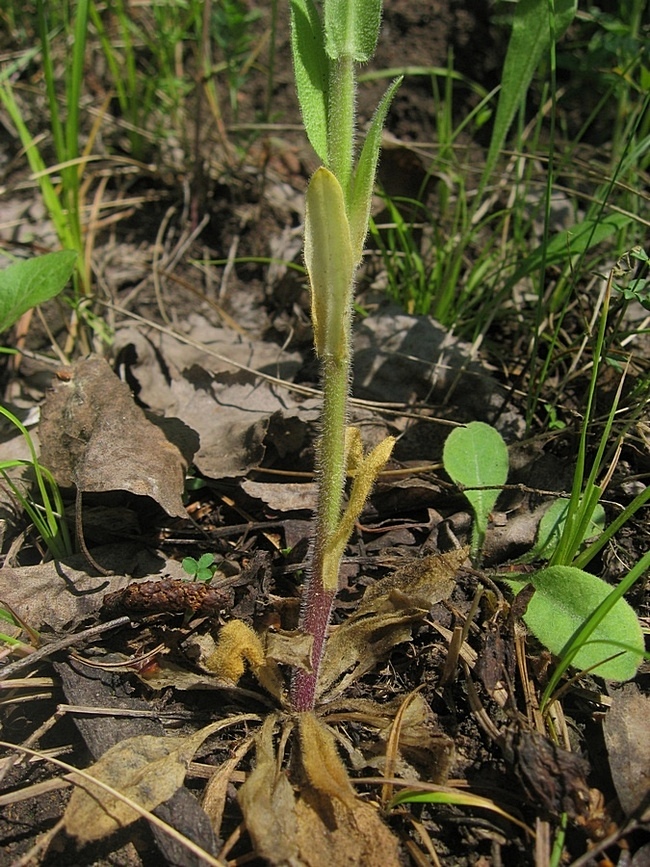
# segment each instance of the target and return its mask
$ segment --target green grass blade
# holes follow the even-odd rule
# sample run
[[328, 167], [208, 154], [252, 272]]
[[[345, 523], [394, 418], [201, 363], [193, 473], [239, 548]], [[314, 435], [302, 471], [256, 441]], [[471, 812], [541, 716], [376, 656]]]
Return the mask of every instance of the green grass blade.
[[502, 84], [489, 151], [486, 160], [481, 187], [486, 183], [493, 171], [516, 112], [523, 103], [534, 73], [544, 52], [548, 50], [552, 32], [557, 40], [575, 17], [578, 0], [556, 0], [554, 7], [554, 19], [551, 23], [552, 6], [545, 0], [519, 0], [515, 10], [512, 30], [502, 74]]

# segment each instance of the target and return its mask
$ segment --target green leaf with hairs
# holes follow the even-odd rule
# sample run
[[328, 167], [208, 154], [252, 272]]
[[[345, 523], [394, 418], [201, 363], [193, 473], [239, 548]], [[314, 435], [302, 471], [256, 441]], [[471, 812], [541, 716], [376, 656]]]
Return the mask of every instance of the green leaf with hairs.
[[329, 75], [330, 63], [326, 55], [323, 27], [318, 10], [312, 0], [290, 0], [291, 40], [296, 88], [306, 133], [312, 146], [323, 163], [328, 164], [327, 130]]
[[77, 254], [73, 251], [65, 250], [14, 263], [0, 272], [0, 332], [6, 331], [28, 310], [50, 299], [62, 291], [73, 272]]
[[313, 174], [307, 192], [305, 224], [305, 260], [311, 288], [312, 317], [316, 350], [319, 357], [327, 356], [339, 360], [348, 356], [353, 279], [355, 267], [342, 189], [336, 177], [327, 168], [321, 167]]
[[326, 51], [329, 57], [335, 60], [342, 58], [350, 58], [358, 62], [367, 62], [374, 54], [380, 29], [382, 5], [381, 0], [324, 0], [324, 16], [326, 40]]
[[[463, 488], [463, 492], [471, 504], [475, 518], [472, 542], [472, 557], [477, 556], [483, 543], [490, 513], [507, 478], [509, 464], [507, 448], [503, 439], [496, 429], [483, 422], [472, 422], [466, 426], [457, 428], [448, 436], [443, 449], [443, 463], [446, 471], [455, 483]], [[467, 488], [480, 488], [480, 490], [467, 490]]]
[[380, 150], [383, 126], [393, 97], [402, 80], [402, 76], [393, 81], [386, 91], [376, 111], [365, 139], [353, 178], [350, 212], [350, 230], [352, 246], [356, 261], [360, 260], [368, 227], [372, 196]]
[[[535, 546], [518, 562], [527, 562], [540, 559], [548, 560], [557, 548], [565, 528], [569, 509], [569, 501], [565, 498], [558, 498], [549, 507], [543, 515], [539, 524]], [[582, 541], [586, 542], [598, 536], [604, 529], [606, 517], [603, 507], [597, 503], [589, 519]]]
[[643, 658], [644, 650], [643, 634], [635, 612], [623, 598], [619, 599], [595, 621], [589, 635], [584, 630], [586, 622], [615, 590], [598, 577], [571, 566], [553, 566], [532, 574], [510, 579], [505, 582], [517, 592], [530, 583], [535, 590], [523, 618], [532, 633], [556, 656], [562, 657], [571, 652], [571, 665], [578, 670], [592, 669], [597, 676], [616, 681], [625, 681], [634, 677]]

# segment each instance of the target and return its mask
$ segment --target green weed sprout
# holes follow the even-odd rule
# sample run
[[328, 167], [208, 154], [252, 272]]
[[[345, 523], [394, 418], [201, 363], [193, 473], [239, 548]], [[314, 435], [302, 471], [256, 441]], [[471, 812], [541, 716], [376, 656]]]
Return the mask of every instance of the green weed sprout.
[[195, 581], [209, 583], [212, 579], [217, 568], [214, 555], [211, 553], [204, 553], [198, 560], [193, 557], [187, 557], [182, 560], [181, 564], [184, 571]]
[[[52, 474], [39, 463], [33, 441], [28, 431], [18, 418], [4, 407], [0, 405], [0, 414], [9, 420], [14, 427], [22, 434], [31, 454], [31, 460], [14, 459], [0, 462], [0, 475], [30, 519], [54, 559], [62, 559], [71, 554], [73, 550], [64, 514], [64, 506], [60, 490]], [[19, 467], [27, 467], [32, 470], [40, 502], [27, 496], [9, 476], [9, 471]]]
[[[368, 227], [371, 201], [384, 121], [400, 79], [393, 81], [380, 102], [356, 160], [355, 156], [356, 120], [355, 100], [357, 64], [368, 61], [375, 51], [381, 23], [382, 0], [324, 0], [322, 16], [312, 0], [290, 0], [292, 47], [297, 91], [306, 133], [323, 165], [311, 176], [306, 199], [304, 256], [310, 283], [315, 349], [320, 360], [323, 391], [322, 431], [318, 445], [319, 492], [315, 518], [311, 570], [301, 617], [301, 627], [313, 637], [312, 671], [294, 670], [290, 700], [295, 711], [312, 711], [326, 630], [338, 584], [340, 562], [350, 534], [376, 478], [390, 456], [394, 441], [389, 437], [368, 454], [364, 455], [358, 430], [346, 429], [351, 360], [351, 320], [354, 281]], [[348, 507], [343, 511], [343, 496], [346, 473], [353, 477]]]
[[[530, 630], [558, 659], [558, 678], [570, 665], [582, 671], [591, 670], [603, 678], [619, 681], [631, 680], [643, 659], [644, 647], [643, 635], [636, 613], [623, 597], [624, 590], [610, 588], [603, 580], [571, 563], [583, 563], [580, 556], [573, 560], [584, 540], [598, 531], [600, 504], [589, 494], [602, 491], [590, 477], [583, 492], [584, 463], [579, 460], [575, 471], [573, 512], [571, 500], [559, 500], [549, 509], [551, 520], [541, 522], [539, 540], [532, 553], [549, 561], [549, 565], [531, 574], [499, 576], [516, 594], [531, 584], [535, 591], [522, 618]], [[481, 422], [473, 422], [465, 427], [454, 430], [445, 443], [443, 461], [446, 471], [457, 484], [468, 487], [463, 491], [472, 506], [475, 518], [472, 545], [474, 560], [479, 556], [490, 512], [497, 499], [499, 486], [506, 482], [508, 470], [508, 456], [505, 444], [496, 430]], [[648, 554], [623, 582], [627, 590], [647, 568]], [[570, 552], [571, 560], [558, 560], [558, 552]]]
[[471, 422], [466, 426], [457, 428], [450, 434], [445, 442], [443, 453], [443, 463], [446, 471], [455, 483], [461, 487], [474, 512], [474, 518], [471, 551], [472, 560], [476, 561], [483, 546], [490, 514], [497, 500], [501, 487], [507, 480], [509, 462], [507, 448], [500, 434], [491, 426], [482, 422]]

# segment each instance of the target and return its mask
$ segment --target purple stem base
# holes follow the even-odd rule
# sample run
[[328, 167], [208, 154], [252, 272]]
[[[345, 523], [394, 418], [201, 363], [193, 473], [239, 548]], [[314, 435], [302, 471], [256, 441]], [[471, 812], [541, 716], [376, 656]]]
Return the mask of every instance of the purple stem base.
[[301, 619], [301, 628], [307, 633], [313, 636], [314, 640], [312, 650], [312, 671], [308, 672], [303, 669], [294, 669], [291, 686], [291, 705], [293, 710], [297, 712], [313, 711], [315, 701], [317, 680], [324, 649], [326, 631], [328, 626], [335, 596], [335, 592], [325, 590], [315, 574], [311, 578], [307, 587]]

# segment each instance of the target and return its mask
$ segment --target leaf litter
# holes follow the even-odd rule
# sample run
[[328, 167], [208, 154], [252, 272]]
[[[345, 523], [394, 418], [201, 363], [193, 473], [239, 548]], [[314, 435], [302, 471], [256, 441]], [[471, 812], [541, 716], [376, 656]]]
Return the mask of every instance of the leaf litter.
[[[153, 553], [147, 564], [138, 545], [93, 553], [118, 574], [95, 578], [83, 567], [72, 573], [63, 563], [39, 567], [3, 567], [11, 601], [39, 627], [59, 631], [77, 628], [105, 602], [106, 614], [128, 609], [133, 620], [143, 620], [142, 645], [150, 628], [173, 653], [159, 656], [151, 673], [129, 669], [130, 654], [110, 654], [117, 671], [133, 670], [146, 689], [158, 694], [171, 687], [181, 694], [220, 692], [232, 714], [246, 700], [266, 709], [266, 721], [257, 734], [240, 742], [243, 748], [214, 767], [210, 811], [219, 833], [237, 771], [255, 743], [255, 761], [236, 797], [255, 851], [273, 864], [307, 865], [400, 863], [399, 842], [374, 803], [358, 798], [338, 750], [342, 750], [355, 774], [372, 772], [444, 784], [452, 767], [462, 768], [465, 757], [442, 730], [429, 702], [418, 696], [404, 709], [401, 695], [378, 701], [353, 692], [366, 676], [375, 676], [401, 645], [410, 648], [433, 608], [442, 614], [454, 593], [466, 550], [408, 561], [387, 577], [368, 582], [363, 597], [331, 632], [319, 686], [319, 717], [300, 720], [297, 733], [286, 719], [286, 667], [308, 663], [309, 649], [292, 629], [262, 628], [263, 650], [267, 675], [251, 687], [246, 658], [233, 679], [215, 675], [207, 663], [218, 644], [220, 632], [240, 608], [250, 624], [258, 603], [243, 605], [241, 590], [231, 591], [211, 611], [189, 600], [169, 605], [169, 593], [184, 589], [178, 562]], [[139, 404], [148, 406], [148, 416], [104, 362], [91, 357], [56, 382], [44, 410], [41, 439], [61, 482], [90, 495], [122, 490], [154, 500], [171, 518], [185, 514], [181, 481], [191, 460], [208, 479], [240, 478], [273, 456], [291, 463], [313, 436], [315, 399], [293, 394], [273, 379], [279, 371], [295, 373], [295, 359], [273, 349], [270, 355], [255, 355], [257, 343], [215, 328], [210, 334], [226, 362], [206, 368], [197, 363], [195, 351], [174, 356], [171, 338], [160, 344], [158, 332], [127, 334], [123, 352]], [[179, 737], [139, 735], [121, 740], [88, 770], [147, 809], [167, 809], [171, 819], [180, 812], [164, 805], [183, 792], [189, 761], [202, 742], [204, 730]], [[88, 842], [130, 824], [138, 817], [131, 807], [87, 787], [76, 791], [65, 815], [65, 828], [77, 840]], [[532, 759], [544, 753], [546, 739], [524, 733], [507, 741], [504, 755], [534, 799], [543, 794], [549, 767]], [[311, 508], [310, 485], [302, 484], [287, 492], [286, 486], [245, 479], [241, 488], [272, 511], [287, 514]], [[578, 768], [556, 751], [550, 761], [551, 772], [582, 800], [572, 812], [576, 820], [585, 814], [589, 791]], [[398, 507], [440, 495], [438, 487], [408, 479], [379, 491], [370, 508], [381, 514], [382, 496], [399, 489]], [[175, 611], [191, 619], [179, 629], [166, 624], [146, 626], [148, 617], [169, 617]], [[107, 439], [138, 440], [131, 453], [107, 448]], [[196, 585], [192, 597], [215, 594], [226, 577], [218, 573], [213, 587]], [[435, 367], [430, 356], [418, 389], [431, 389]], [[135, 484], [145, 454], [153, 483]], [[249, 363], [264, 365], [272, 380], [258, 379]], [[567, 806], [561, 793], [548, 803], [551, 813]], [[63, 428], [70, 434], [69, 449], [61, 449], [56, 437]], [[432, 514], [420, 526], [436, 528], [442, 519]], [[374, 372], [385, 397], [392, 393], [381, 385], [382, 362]], [[111, 417], [117, 407], [121, 426]], [[392, 422], [379, 432], [400, 427]], [[282, 438], [283, 424], [292, 434]], [[162, 577], [152, 585], [152, 572]], [[244, 685], [234, 685], [241, 673]], [[353, 739], [345, 731], [352, 724]]]
[[[309, 865], [340, 864], [399, 864], [399, 844], [373, 805], [357, 798], [328, 726], [314, 717], [300, 721], [300, 773], [284, 768], [273, 744], [278, 718], [271, 713], [256, 739], [256, 762], [237, 794], [243, 817], [257, 853], [273, 864]], [[351, 686], [386, 660], [397, 645], [412, 641], [413, 631], [435, 605], [450, 596], [467, 551], [415, 561], [369, 586], [356, 611], [334, 630], [328, 644], [319, 690], [321, 705], [332, 719], [354, 718], [368, 732], [357, 762], [369, 769], [391, 770], [417, 779], [423, 773], [444, 784], [453, 754], [453, 743], [441, 736], [426, 702], [417, 701], [401, 729], [398, 754], [387, 765], [386, 752], [398, 706], [366, 700], [345, 700]], [[116, 437], [115, 428], [103, 420], [118, 398], [123, 420], [148, 437], [134, 455], [159, 451], [161, 427], [152, 426], [102, 361], [90, 359], [67, 379], [58, 381], [44, 415], [41, 437], [59, 480], [87, 492], [122, 490], [151, 497], [172, 516], [181, 513], [179, 478], [188, 459], [164, 436], [165, 486], [152, 485], [145, 489], [132, 484], [130, 464], [122, 465], [105, 445], [106, 437]], [[189, 761], [202, 742], [216, 728], [217, 724], [183, 738], [139, 736], [120, 741], [87, 770], [148, 810], [159, 807], [183, 786]], [[220, 426], [218, 435], [238, 443], [218, 465], [207, 464], [216, 475], [241, 475], [264, 458], [263, 442], [272, 414], [278, 412], [277, 394], [269, 405], [270, 387], [258, 394], [259, 383], [242, 384], [232, 370], [221, 375], [236, 378], [225, 387], [226, 401], [213, 390], [214, 379], [202, 373], [205, 399], [223, 408], [231, 401], [249, 408], [255, 394], [254, 410], [263, 420]], [[128, 804], [87, 786], [75, 789], [64, 817], [65, 831], [86, 844], [132, 823], [139, 817]], [[224, 688], [223, 680], [162, 660], [158, 676], [142, 678], [149, 688], [160, 689], [166, 684], [181, 688]], [[156, 408], [185, 418], [184, 409], [192, 401], [183, 395], [189, 384], [197, 394], [197, 367], [182, 372], [173, 402]], [[30, 611], [36, 621], [58, 629], [69, 628], [75, 619], [57, 620], [46, 606]], [[84, 445], [57, 453], [55, 432], [64, 424]], [[126, 578], [118, 585], [112, 575], [110, 585], [95, 579], [94, 587], [120, 595], [128, 590]], [[269, 658], [284, 666], [297, 659], [272, 648], [272, 643], [264, 648]], [[238, 764], [225, 762], [220, 800], [223, 805], [228, 779]], [[284, 695], [280, 681], [268, 690], [280, 704]], [[282, 409], [296, 412], [298, 405], [282, 394]], [[87, 575], [67, 583], [84, 592]], [[206, 416], [205, 404], [198, 401], [195, 419]], [[95, 592], [86, 613], [96, 612]], [[288, 632], [285, 646], [291, 646], [295, 639]], [[166, 603], [157, 610], [177, 611]], [[54, 573], [43, 582], [47, 592]], [[102, 455], [108, 456], [105, 470], [100, 463]], [[70, 615], [68, 600], [61, 609]], [[118, 432], [124, 441], [127, 427]], [[103, 386], [115, 382], [114, 391]], [[21, 607], [24, 597], [14, 600]]]

